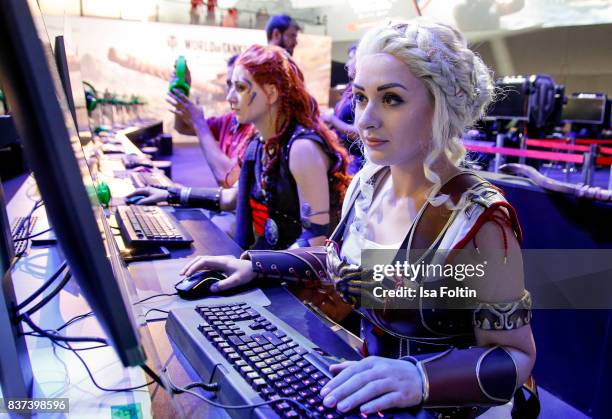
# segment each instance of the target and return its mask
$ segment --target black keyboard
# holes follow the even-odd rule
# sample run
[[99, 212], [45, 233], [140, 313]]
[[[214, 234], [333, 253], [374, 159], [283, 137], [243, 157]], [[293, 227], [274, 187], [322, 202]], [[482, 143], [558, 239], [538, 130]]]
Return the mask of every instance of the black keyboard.
[[319, 394], [321, 388], [330, 380], [329, 365], [334, 362], [316, 352], [315, 345], [264, 308], [245, 303], [199, 306], [195, 309], [191, 308], [171, 310], [166, 323], [166, 331], [174, 343], [204, 381], [213, 380], [220, 385], [215, 401], [233, 405], [254, 404], [287, 397], [303, 406], [283, 400], [250, 410], [226, 410], [232, 417], [287, 418], [316, 417], [330, 419], [343, 417], [354, 418], [416, 418], [412, 413], [382, 412], [365, 417], [358, 412], [347, 414], [325, 407]]
[[164, 174], [160, 172], [131, 172], [129, 176], [135, 188], [143, 188], [148, 186], [153, 187], [161, 188], [165, 188], [173, 186], [173, 182]]
[[36, 216], [31, 216], [28, 223], [27, 217], [20, 216], [15, 218], [11, 226], [11, 234], [13, 242], [14, 242], [15, 256], [22, 256], [26, 252], [28, 245], [29, 240], [20, 240], [31, 235], [35, 225], [38, 219]]
[[118, 206], [115, 214], [125, 243], [127, 247], [138, 246], [162, 245], [167, 246], [189, 246], [193, 241], [192, 237], [184, 230], [175, 217], [163, 210], [162, 208], [154, 206], [135, 206]]

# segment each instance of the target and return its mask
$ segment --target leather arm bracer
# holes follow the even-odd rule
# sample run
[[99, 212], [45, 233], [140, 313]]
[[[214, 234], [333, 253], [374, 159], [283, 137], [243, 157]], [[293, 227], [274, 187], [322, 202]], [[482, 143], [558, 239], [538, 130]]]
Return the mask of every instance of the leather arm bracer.
[[214, 211], [220, 211], [221, 192], [223, 188], [201, 188], [179, 187], [168, 187], [168, 203], [173, 204], [179, 204], [188, 207], [196, 207]]
[[290, 281], [310, 281], [318, 283], [322, 280], [325, 281], [326, 277], [326, 252], [324, 246], [317, 246], [313, 247], [305, 247], [280, 251], [258, 250], [252, 250], [245, 252], [242, 256], [243, 259], [249, 259], [252, 261], [253, 271], [264, 277]]
[[492, 347], [474, 347], [466, 349], [453, 348], [441, 353], [406, 357], [401, 359], [415, 363], [423, 378], [423, 407], [436, 408], [478, 406], [492, 406], [504, 404], [511, 400], [518, 386], [518, 371], [515, 361], [507, 350], [500, 346]]

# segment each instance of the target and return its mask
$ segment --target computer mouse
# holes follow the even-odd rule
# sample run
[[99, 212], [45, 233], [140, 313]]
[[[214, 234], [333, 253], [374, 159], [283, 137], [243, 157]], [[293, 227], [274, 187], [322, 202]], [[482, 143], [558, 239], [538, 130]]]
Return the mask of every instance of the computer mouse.
[[125, 203], [129, 205], [136, 204], [142, 199], [146, 197], [147, 196], [141, 195], [133, 195], [135, 196], [127, 197], [125, 199]]
[[177, 283], [175, 287], [179, 297], [183, 299], [190, 300], [199, 299], [211, 295], [210, 288], [213, 284], [227, 277], [224, 273], [211, 270], [206, 270], [202, 271], [199, 271], [190, 276], [185, 278]]

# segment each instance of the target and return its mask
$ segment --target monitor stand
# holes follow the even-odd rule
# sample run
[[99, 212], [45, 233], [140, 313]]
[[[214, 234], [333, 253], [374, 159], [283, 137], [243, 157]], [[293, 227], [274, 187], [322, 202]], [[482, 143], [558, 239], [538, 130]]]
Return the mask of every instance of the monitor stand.
[[[15, 318], [15, 308], [17, 304], [11, 276], [11, 263], [14, 257], [14, 250], [4, 197], [4, 191], [0, 182], [0, 275], [2, 282], [0, 289], [0, 341], [2, 345], [0, 352], [0, 387], [4, 400], [11, 398], [31, 398], [33, 391], [33, 375], [29, 355], [21, 322], [17, 322]], [[23, 417], [29, 417], [29, 414], [24, 414]]]

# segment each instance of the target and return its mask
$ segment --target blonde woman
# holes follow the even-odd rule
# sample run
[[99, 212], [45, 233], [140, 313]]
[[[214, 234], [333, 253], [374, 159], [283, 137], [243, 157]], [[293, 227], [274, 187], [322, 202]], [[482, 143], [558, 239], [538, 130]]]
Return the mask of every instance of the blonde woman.
[[[514, 414], [521, 408], [517, 390], [528, 381], [535, 361], [536, 351], [530, 326], [531, 304], [529, 293], [525, 290], [520, 249], [521, 231], [513, 208], [493, 185], [459, 166], [466, 152], [458, 140], [464, 129], [480, 117], [495, 92], [487, 66], [468, 47], [461, 33], [447, 25], [419, 19], [371, 29], [358, 44], [354, 74], [355, 124], [364, 146], [366, 164], [350, 184], [343, 207], [342, 220], [326, 247], [281, 251], [248, 251], [239, 260], [227, 257], [199, 257], [183, 271], [188, 275], [202, 268], [222, 270], [230, 276], [217, 284], [216, 290], [224, 290], [255, 280], [289, 279], [328, 282], [362, 315], [363, 361], [336, 364], [330, 368], [335, 377], [319, 391], [325, 405], [343, 412], [360, 409], [362, 413], [374, 413], [384, 409], [422, 405], [445, 417], [470, 417], [493, 414], [485, 410], [499, 404], [493, 417], [509, 417], [515, 399]], [[395, 259], [414, 263], [440, 261], [486, 264], [487, 279], [462, 282], [478, 293], [469, 310], [440, 309], [417, 296], [411, 310], [399, 309], [412, 299], [397, 300], [392, 303], [373, 292], [376, 284], [367, 274], [361, 252], [370, 249], [385, 249], [397, 255]], [[420, 278], [400, 284], [426, 289], [436, 284]], [[520, 417], [531, 415], [523, 410]], [[397, 288], [397, 281], [387, 288]]]

